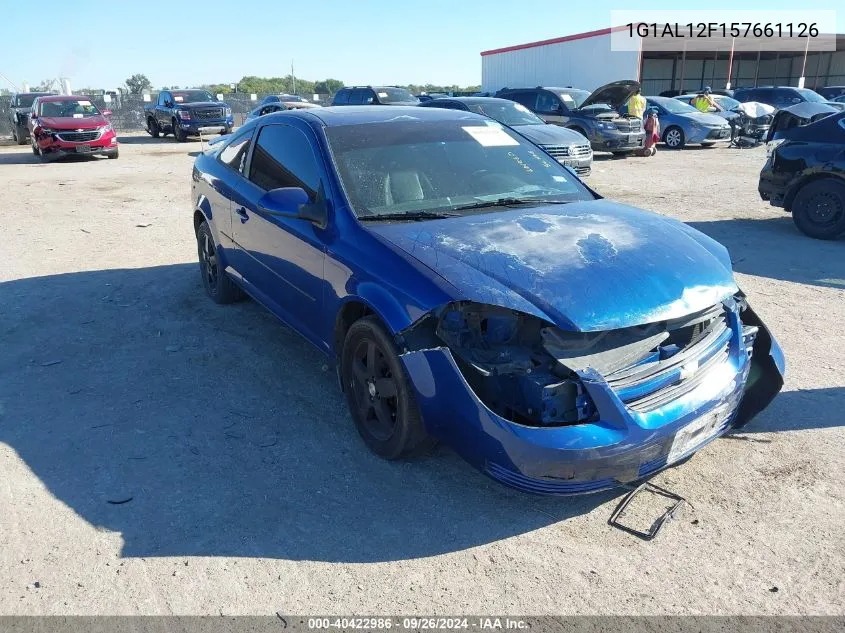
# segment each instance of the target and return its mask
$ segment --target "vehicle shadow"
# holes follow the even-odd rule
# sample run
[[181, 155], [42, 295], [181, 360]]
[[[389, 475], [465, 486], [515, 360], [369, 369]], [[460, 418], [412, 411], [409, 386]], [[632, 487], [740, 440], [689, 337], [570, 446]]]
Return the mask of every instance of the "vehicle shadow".
[[845, 417], [842, 412], [845, 411], [845, 387], [832, 387], [834, 388], [805, 389], [780, 393], [767, 408], [747, 425], [727, 437], [739, 438], [743, 434], [750, 434], [801, 430], [808, 429], [821, 429], [845, 426]]
[[176, 143], [172, 136], [154, 138], [147, 135], [133, 135], [131, 136], [118, 136], [118, 140], [119, 144], [130, 145], [155, 145], [165, 143], [170, 144], [174, 144]]
[[33, 154], [29, 148], [24, 148], [22, 147], [20, 151], [8, 151], [0, 152], [0, 165], [12, 165], [35, 164], [42, 164], [43, 162], [38, 157]]
[[845, 235], [833, 241], [815, 240], [804, 235], [796, 228], [789, 214], [784, 213], [784, 217], [755, 220], [741, 219], [694, 222], [687, 223], [718, 241], [729, 249], [735, 271], [756, 276], [819, 286], [845, 289]]
[[367, 451], [353, 427], [334, 372], [324, 356], [252, 301], [219, 307], [205, 298], [194, 263], [138, 269], [81, 272], [0, 283], [0, 441], [11, 447], [57, 499], [91, 524], [123, 534], [123, 556], [242, 556], [305, 560], [367, 562], [417, 558], [469, 548], [530, 531], [587, 512], [619, 496], [616, 492], [562, 499], [532, 496], [508, 489], [473, 470], [447, 448], [413, 461], [385, 462]]

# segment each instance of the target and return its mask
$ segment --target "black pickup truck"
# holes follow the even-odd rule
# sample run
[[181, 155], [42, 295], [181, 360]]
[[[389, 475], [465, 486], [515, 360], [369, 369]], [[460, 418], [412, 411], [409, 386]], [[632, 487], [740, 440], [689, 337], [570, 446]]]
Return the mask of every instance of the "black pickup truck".
[[188, 89], [184, 90], [162, 90], [159, 94], [156, 102], [143, 106], [147, 132], [154, 138], [171, 133], [177, 141], [182, 142], [190, 135], [198, 135], [201, 129], [203, 133], [212, 133], [229, 134], [233, 127], [232, 109], [226, 102], [218, 101], [209, 91], [198, 89]]

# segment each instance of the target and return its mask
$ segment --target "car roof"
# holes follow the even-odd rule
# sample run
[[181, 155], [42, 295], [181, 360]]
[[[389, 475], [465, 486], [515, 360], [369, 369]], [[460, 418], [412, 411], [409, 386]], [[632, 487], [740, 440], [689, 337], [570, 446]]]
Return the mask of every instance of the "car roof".
[[92, 98], [84, 95], [57, 95], [53, 94], [53, 95], [42, 96], [39, 98], [40, 102], [49, 102], [66, 101], [84, 99], [89, 100]]
[[469, 112], [429, 107], [420, 107], [416, 105], [402, 106], [355, 105], [351, 106], [331, 106], [317, 109], [297, 110], [290, 110], [269, 114], [261, 117], [261, 121], [275, 121], [279, 122], [291, 117], [297, 118], [307, 121], [318, 121], [327, 127], [337, 127], [341, 126], [394, 121], [398, 119], [411, 120], [435, 121], [464, 120], [468, 117], [477, 118], [483, 121], [489, 121], [486, 117]]
[[45, 92], [32, 91], [28, 92], [23, 92], [15, 93], [16, 96], [32, 95], [39, 96], [47, 96], [56, 95], [56, 92]]
[[477, 97], [468, 96], [464, 97], [439, 97], [428, 102], [428, 103], [437, 102], [457, 102], [467, 104], [467, 105], [478, 104], [492, 103], [492, 104], [504, 102], [508, 104], [513, 104], [515, 103], [507, 99], [492, 97]]

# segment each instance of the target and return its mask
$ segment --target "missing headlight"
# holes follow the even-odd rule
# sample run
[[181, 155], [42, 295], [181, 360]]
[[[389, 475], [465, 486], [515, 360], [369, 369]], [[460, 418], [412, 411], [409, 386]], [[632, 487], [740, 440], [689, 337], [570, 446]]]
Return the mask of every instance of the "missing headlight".
[[591, 419], [595, 413], [595, 408], [577, 376], [561, 364], [544, 349], [541, 332], [551, 325], [536, 317], [505, 308], [469, 302], [457, 302], [448, 305], [423, 319], [403, 334], [403, 343], [411, 349], [447, 345], [465, 379], [482, 402], [499, 415], [511, 421], [534, 426], [577, 424]]

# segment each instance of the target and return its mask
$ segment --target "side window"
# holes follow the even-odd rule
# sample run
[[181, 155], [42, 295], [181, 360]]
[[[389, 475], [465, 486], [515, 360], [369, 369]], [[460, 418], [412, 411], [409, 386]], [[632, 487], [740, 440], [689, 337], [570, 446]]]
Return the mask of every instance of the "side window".
[[350, 92], [349, 99], [349, 105], [358, 105], [362, 104], [363, 100], [363, 90], [359, 89], [355, 89]]
[[539, 91], [537, 98], [536, 111], [543, 114], [558, 114], [559, 112], [560, 101], [558, 97], [552, 93], [547, 91]]
[[341, 89], [335, 95], [333, 102], [335, 104], [344, 105], [349, 103], [349, 97], [350, 91]]
[[166, 91], [162, 91], [159, 96], [159, 105], [166, 106], [170, 102], [172, 102], [172, 98], [170, 93]]
[[260, 130], [251, 161], [249, 179], [259, 187], [265, 190], [287, 187], [302, 187], [313, 201], [316, 197], [320, 182], [319, 167], [311, 145], [305, 135], [297, 129], [287, 125], [268, 125]]
[[526, 91], [510, 94], [507, 98], [523, 105], [533, 112], [536, 110], [536, 92], [532, 91]]
[[243, 170], [251, 139], [251, 133], [246, 133], [241, 137], [235, 137], [226, 147], [222, 149], [218, 157], [220, 161], [236, 171], [243, 173]]
[[375, 92], [370, 89], [364, 89], [362, 96], [362, 103], [366, 105], [373, 104], [375, 100]]
[[746, 97], [746, 101], [753, 101], [760, 102], [768, 104], [773, 104], [774, 96], [771, 90], [751, 90]]

